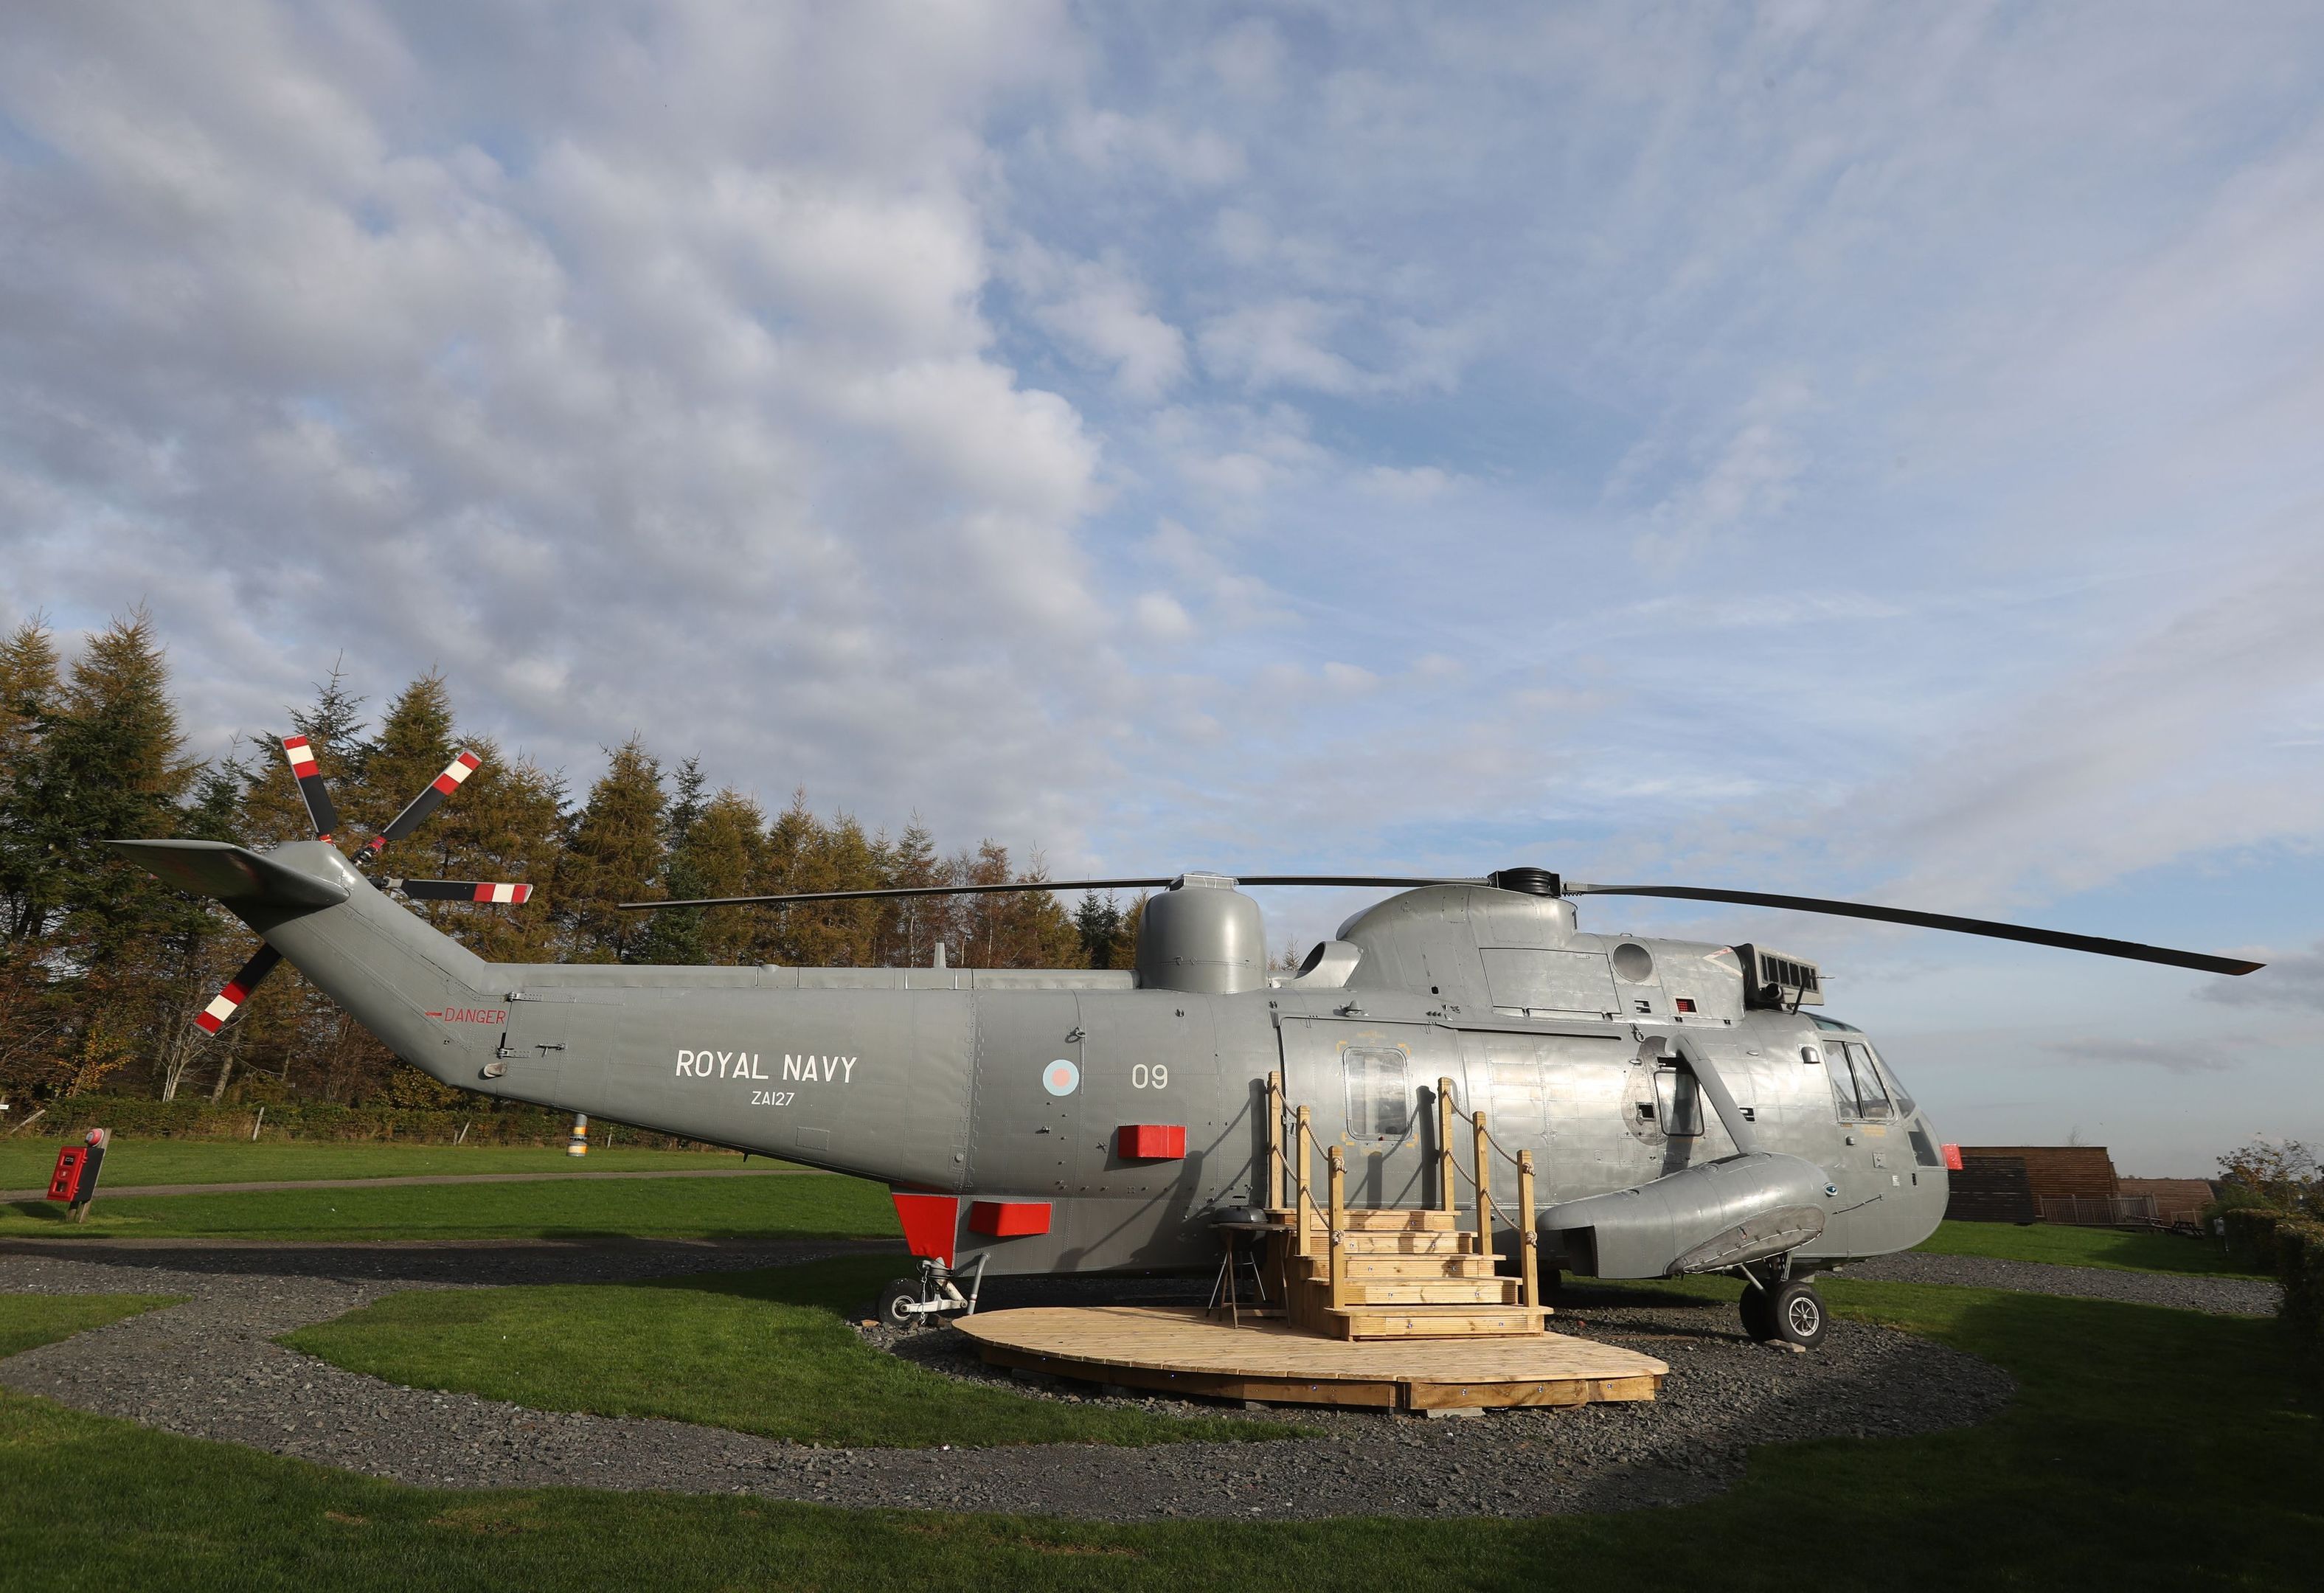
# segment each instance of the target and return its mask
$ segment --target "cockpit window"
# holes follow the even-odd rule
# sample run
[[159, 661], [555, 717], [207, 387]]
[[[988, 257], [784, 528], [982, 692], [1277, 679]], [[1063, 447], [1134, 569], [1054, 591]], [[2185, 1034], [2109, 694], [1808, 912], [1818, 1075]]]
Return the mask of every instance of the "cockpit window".
[[1868, 1045], [1861, 1043], [1833, 1041], [1826, 1044], [1827, 1073], [1830, 1077], [1839, 1114], [1843, 1120], [1886, 1121], [1897, 1112]]

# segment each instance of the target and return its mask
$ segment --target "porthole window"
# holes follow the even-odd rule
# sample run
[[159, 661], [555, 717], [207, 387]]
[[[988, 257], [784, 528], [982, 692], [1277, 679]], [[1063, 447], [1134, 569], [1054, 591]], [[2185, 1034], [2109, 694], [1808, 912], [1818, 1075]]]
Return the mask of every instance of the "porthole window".
[[1616, 946], [1611, 954], [1612, 966], [1618, 976], [1629, 983], [1643, 983], [1651, 981], [1655, 971], [1655, 961], [1648, 948], [1636, 943], [1624, 943]]

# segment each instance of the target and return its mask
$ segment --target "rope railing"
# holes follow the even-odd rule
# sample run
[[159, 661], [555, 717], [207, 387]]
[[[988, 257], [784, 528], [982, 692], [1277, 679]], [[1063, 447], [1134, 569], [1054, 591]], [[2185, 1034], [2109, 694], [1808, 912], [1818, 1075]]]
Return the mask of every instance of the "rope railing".
[[[1529, 1309], [1539, 1305], [1535, 1165], [1531, 1149], [1512, 1155], [1491, 1136], [1484, 1110], [1462, 1111], [1454, 1100], [1451, 1078], [1437, 1081], [1438, 1209], [1448, 1214], [1457, 1210], [1457, 1182], [1464, 1174], [1476, 1194], [1477, 1253], [1494, 1257], [1494, 1219], [1508, 1222], [1518, 1234], [1521, 1303]], [[1293, 1211], [1295, 1255], [1308, 1257], [1317, 1207], [1312, 1183], [1314, 1155], [1309, 1108], [1288, 1108], [1279, 1071], [1268, 1074], [1268, 1174], [1271, 1209]], [[1345, 1294], [1345, 1155], [1336, 1144], [1326, 1150], [1327, 1242], [1331, 1302], [1335, 1307], [1343, 1303]], [[1512, 1165], [1517, 1174], [1517, 1211], [1505, 1207], [1491, 1189], [1491, 1156], [1497, 1154]], [[1461, 1169], [1452, 1145], [1454, 1119], [1468, 1121], [1472, 1132], [1472, 1170]], [[1296, 1146], [1286, 1156], [1286, 1125], [1290, 1124]]]

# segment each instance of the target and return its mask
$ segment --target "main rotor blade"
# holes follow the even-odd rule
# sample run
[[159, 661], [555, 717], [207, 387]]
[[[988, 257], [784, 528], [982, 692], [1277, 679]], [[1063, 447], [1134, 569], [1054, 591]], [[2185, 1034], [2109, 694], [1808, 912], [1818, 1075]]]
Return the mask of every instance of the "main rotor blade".
[[1157, 888], [1170, 886], [1173, 878], [1056, 881], [1025, 881], [1002, 883], [894, 888], [706, 898], [622, 902], [615, 905], [622, 909], [649, 910], [878, 899], [1020, 892]]
[[383, 829], [366, 843], [357, 854], [357, 862], [367, 864], [389, 845], [404, 839], [447, 799], [482, 762], [478, 756], [464, 750]]
[[[620, 908], [643, 910], [798, 903], [1038, 891], [1064, 891], [1173, 887], [1182, 876], [1154, 878], [1005, 882], [995, 884], [950, 885], [658, 901], [631, 901], [615, 904]], [[1231, 877], [1238, 885], [1411, 888], [1446, 884], [1478, 885], [1485, 882], [1478, 879], [1462, 879], [1323, 875], [1247, 875]]]
[[1949, 915], [1790, 895], [1674, 886], [1620, 886], [1567, 881], [1563, 889], [1568, 896], [1610, 895], [1672, 898], [1798, 910], [1944, 930], [2230, 975], [2243, 976], [2265, 966], [2260, 962], [2116, 940]]
[[339, 821], [324, 778], [320, 773], [316, 755], [306, 735], [284, 737], [281, 742], [318, 841], [331, 842]]
[[263, 944], [258, 951], [227, 983], [220, 993], [194, 1020], [205, 1033], [215, 1035], [240, 1009], [250, 995], [281, 960], [281, 954], [270, 944]]

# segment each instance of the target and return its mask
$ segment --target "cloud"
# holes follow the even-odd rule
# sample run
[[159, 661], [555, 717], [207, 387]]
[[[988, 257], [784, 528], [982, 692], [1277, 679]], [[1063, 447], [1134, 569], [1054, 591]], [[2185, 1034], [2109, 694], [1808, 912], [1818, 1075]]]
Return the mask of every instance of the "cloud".
[[2233, 1071], [2243, 1064], [2236, 1059], [2219, 1054], [2202, 1045], [2171, 1041], [2089, 1037], [2044, 1042], [2043, 1051], [2069, 1061], [2146, 1066], [2178, 1074], [2203, 1074]]
[[1154, 402], [1185, 378], [1188, 365], [1185, 335], [1150, 309], [1145, 289], [1118, 264], [1062, 258], [1028, 239], [1022, 242], [1010, 259], [1011, 275], [1034, 301], [1032, 318], [1077, 355], [1113, 372], [1116, 387], [1125, 396], [1141, 402]]
[[1452, 485], [1452, 479], [1441, 468], [1426, 465], [1406, 468], [1376, 465], [1365, 470], [1358, 479], [1359, 489], [1372, 495], [1405, 502], [1425, 502], [1442, 494]]
[[2324, 942], [2319, 942], [2302, 952], [2270, 956], [2264, 968], [2246, 976], [2217, 978], [2198, 988], [2197, 994], [2201, 999], [2232, 1007], [2288, 1009], [2292, 1011], [2324, 1012]]
[[1167, 593], [1149, 592], [1139, 596], [1132, 604], [1132, 616], [1141, 631], [1154, 640], [1173, 641], [1187, 639], [1195, 631], [1194, 622], [1182, 605]]
[[[584, 778], [627, 727], [756, 788], [1047, 847], [1059, 868], [1209, 858], [1467, 872], [1531, 856], [1591, 872], [1852, 894], [2164, 941], [2198, 912], [2224, 945], [2307, 923], [2324, 845], [2324, 566], [2313, 439], [2324, 428], [2322, 18], [2284, 6], [2222, 31], [2201, 14], [2062, 1], [2034, 29], [1990, 8], [1680, 18], [1627, 6], [1148, 12], [1017, 0], [806, 7], [577, 0], [549, 28], [504, 9], [228, 0], [188, 17], [94, 0], [0, 9], [0, 622], [44, 607], [69, 631], [149, 596], [169, 637], [198, 748], [275, 719], [337, 652], [375, 690], [441, 666], [476, 725]], [[1982, 944], [1785, 919], [1783, 942], [1852, 959], [1851, 1009], [1948, 1014]], [[2056, 959], [1978, 964], [1978, 1001], [2108, 1022], [2192, 989]], [[2308, 951], [2222, 993], [2263, 1029], [2313, 1017]], [[2203, 1120], [2205, 1077], [2139, 1069], [2153, 1121]], [[1706, 912], [1689, 925], [1721, 936], [1770, 926]]]

